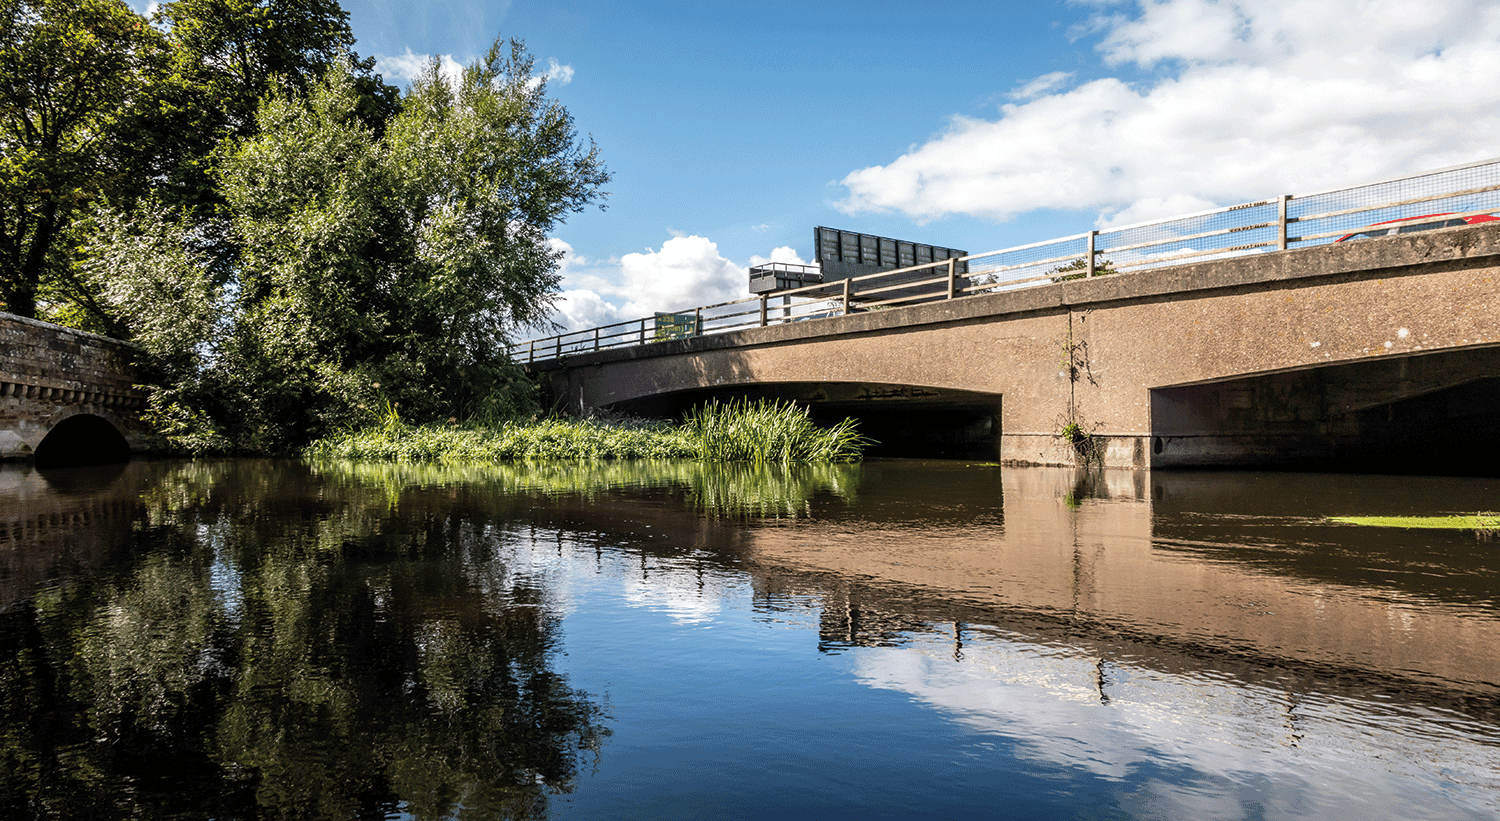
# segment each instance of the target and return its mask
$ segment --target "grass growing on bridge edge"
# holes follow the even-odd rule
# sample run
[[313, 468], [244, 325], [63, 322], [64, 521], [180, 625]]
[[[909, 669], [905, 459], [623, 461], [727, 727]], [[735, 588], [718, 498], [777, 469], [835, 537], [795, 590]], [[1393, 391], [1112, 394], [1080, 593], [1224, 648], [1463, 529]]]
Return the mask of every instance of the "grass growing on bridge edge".
[[805, 410], [791, 403], [740, 400], [723, 403], [713, 400], [689, 413], [681, 424], [638, 420], [612, 422], [551, 417], [529, 422], [508, 422], [498, 426], [408, 425], [391, 412], [381, 424], [314, 441], [303, 453], [311, 459], [364, 459], [394, 461], [507, 461], [527, 459], [692, 459], [725, 462], [857, 462], [871, 442], [858, 434], [854, 420], [848, 419], [828, 429], [811, 422]]

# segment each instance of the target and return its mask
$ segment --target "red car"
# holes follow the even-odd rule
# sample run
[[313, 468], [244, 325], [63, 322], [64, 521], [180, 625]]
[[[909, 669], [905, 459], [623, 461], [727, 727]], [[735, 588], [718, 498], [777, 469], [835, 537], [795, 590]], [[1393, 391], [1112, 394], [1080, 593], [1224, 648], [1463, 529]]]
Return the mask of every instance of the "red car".
[[1375, 223], [1365, 230], [1340, 237], [1336, 242], [1381, 237], [1390, 235], [1493, 222], [1500, 222], [1500, 217], [1482, 214], [1463, 217], [1454, 217], [1444, 213], [1439, 213], [1391, 220]]

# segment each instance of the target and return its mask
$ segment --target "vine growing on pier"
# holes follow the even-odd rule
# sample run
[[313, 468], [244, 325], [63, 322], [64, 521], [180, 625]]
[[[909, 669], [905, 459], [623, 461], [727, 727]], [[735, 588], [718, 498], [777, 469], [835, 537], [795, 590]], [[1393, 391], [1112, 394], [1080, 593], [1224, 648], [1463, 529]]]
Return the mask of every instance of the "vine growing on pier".
[[1074, 340], [1070, 315], [1068, 335], [1062, 346], [1061, 373], [1069, 380], [1066, 414], [1060, 422], [1059, 437], [1070, 446], [1081, 463], [1088, 465], [1101, 463], [1103, 454], [1103, 443], [1092, 431], [1099, 425], [1086, 423], [1079, 411], [1076, 396], [1076, 387], [1080, 380], [1086, 380], [1091, 385], [1098, 384], [1090, 368], [1087, 340]]

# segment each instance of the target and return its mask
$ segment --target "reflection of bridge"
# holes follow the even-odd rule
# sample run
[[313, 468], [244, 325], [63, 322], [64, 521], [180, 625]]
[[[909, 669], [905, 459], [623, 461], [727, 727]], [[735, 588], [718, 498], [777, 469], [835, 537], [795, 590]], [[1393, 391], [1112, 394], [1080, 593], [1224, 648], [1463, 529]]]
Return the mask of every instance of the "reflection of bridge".
[[1080, 460], [1079, 448], [1059, 435], [1068, 421], [1077, 423], [1109, 466], [1288, 465], [1494, 471], [1500, 446], [1490, 433], [1500, 421], [1500, 230], [1491, 225], [1401, 235], [1384, 239], [1326, 245], [1109, 276], [1064, 280], [1041, 286], [623, 348], [581, 352], [531, 363], [553, 396], [576, 410], [603, 408], [666, 414], [711, 396], [778, 396], [806, 403], [816, 414], [860, 416], [875, 439], [915, 442], [910, 453], [959, 453], [1019, 463], [1068, 464]]
[[136, 388], [129, 345], [117, 340], [0, 312], [0, 416], [0, 459], [34, 458], [42, 462], [95, 462], [119, 460], [142, 448], [143, 429], [135, 415], [144, 404], [144, 394]]

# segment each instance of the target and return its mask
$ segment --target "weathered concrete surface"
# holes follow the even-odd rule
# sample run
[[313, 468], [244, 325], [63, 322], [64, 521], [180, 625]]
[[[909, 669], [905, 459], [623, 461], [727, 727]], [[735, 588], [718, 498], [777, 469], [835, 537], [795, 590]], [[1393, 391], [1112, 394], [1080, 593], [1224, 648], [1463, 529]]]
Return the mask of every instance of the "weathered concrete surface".
[[145, 403], [145, 394], [134, 386], [136, 380], [131, 347], [122, 341], [0, 312], [0, 459], [30, 458], [47, 434], [63, 421], [82, 415], [94, 415], [110, 423], [124, 437], [132, 452], [143, 450], [145, 431], [135, 415]]
[[[1500, 376], [1500, 227], [1479, 226], [1311, 248], [1063, 283], [910, 307], [573, 356], [532, 366], [553, 396], [577, 410], [627, 405], [650, 397], [778, 384], [864, 384], [994, 396], [1002, 427], [998, 458], [1015, 463], [1073, 464], [1079, 457], [1058, 434], [1070, 418], [1098, 437], [1106, 466], [1160, 466], [1267, 462], [1359, 427], [1343, 414]], [[1342, 379], [1344, 385], [1298, 418], [1277, 420], [1277, 390], [1239, 392], [1201, 387], [1234, 380], [1401, 358], [1432, 357], [1417, 379], [1391, 380], [1375, 371]], [[1225, 426], [1245, 403], [1267, 405], [1260, 425]]]

